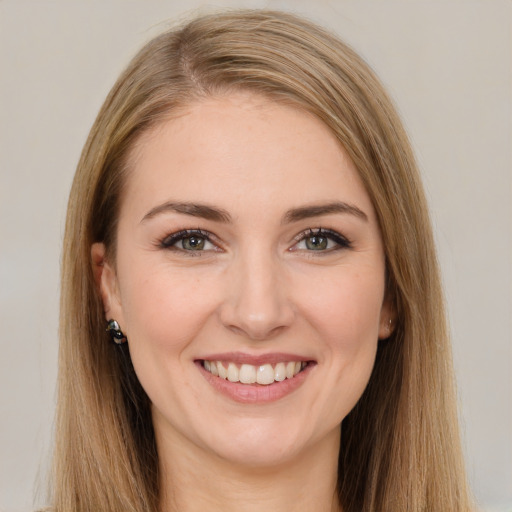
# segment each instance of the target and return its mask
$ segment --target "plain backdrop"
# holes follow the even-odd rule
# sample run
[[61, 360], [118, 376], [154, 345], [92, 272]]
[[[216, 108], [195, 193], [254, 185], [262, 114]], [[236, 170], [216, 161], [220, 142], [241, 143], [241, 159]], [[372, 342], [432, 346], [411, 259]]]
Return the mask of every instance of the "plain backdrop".
[[512, 2], [504, 0], [417, 1], [359, 0], [218, 1], [138, 0], [0, 0], [0, 510], [12, 512], [29, 511], [41, 503], [50, 452], [57, 371], [57, 337], [60, 252], [67, 196], [79, 154], [98, 109], [120, 71], [142, 44], [180, 17], [224, 7], [269, 7], [302, 13], [337, 32], [369, 61], [393, 95], [412, 139], [424, 177], [434, 221], [449, 308], [468, 468], [474, 492], [484, 511], [512, 511], [512, 178], [511, 174]]

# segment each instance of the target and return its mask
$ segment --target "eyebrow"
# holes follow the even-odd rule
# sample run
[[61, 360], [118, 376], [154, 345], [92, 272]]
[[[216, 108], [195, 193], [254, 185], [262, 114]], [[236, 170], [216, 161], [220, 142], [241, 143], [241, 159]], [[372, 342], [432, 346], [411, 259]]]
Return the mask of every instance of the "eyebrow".
[[[142, 218], [141, 223], [163, 213], [170, 212], [196, 217], [223, 223], [232, 223], [232, 216], [225, 210], [204, 204], [187, 202], [167, 202], [153, 208]], [[369, 221], [367, 215], [360, 209], [354, 205], [339, 201], [325, 204], [310, 205], [291, 209], [284, 214], [282, 220], [282, 224], [291, 223], [310, 218], [339, 213], [353, 215], [365, 221]]]
[[210, 220], [218, 222], [227, 223], [231, 222], [231, 215], [225, 210], [203, 204], [183, 202], [167, 202], [153, 208], [142, 218], [141, 223], [152, 218], [161, 213], [170, 212], [177, 213]]
[[325, 204], [311, 205], [288, 210], [283, 217], [283, 224], [286, 223], [296, 222], [302, 220], [314, 217], [318, 217], [324, 215], [340, 213], [353, 215], [365, 221], [368, 221], [368, 216], [360, 209], [354, 205], [339, 201]]

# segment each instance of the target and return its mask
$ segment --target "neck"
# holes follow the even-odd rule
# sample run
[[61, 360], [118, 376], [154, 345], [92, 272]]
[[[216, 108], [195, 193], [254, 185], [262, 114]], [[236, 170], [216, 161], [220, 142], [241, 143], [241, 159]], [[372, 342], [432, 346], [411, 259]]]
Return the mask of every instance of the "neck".
[[233, 464], [182, 439], [181, 441], [157, 438], [160, 464], [161, 512], [202, 512], [206, 509], [210, 512], [259, 512], [263, 510], [282, 512], [293, 510], [299, 512], [340, 512], [336, 486], [340, 431], [336, 429], [326, 438], [312, 446], [304, 453], [294, 459], [269, 467], [252, 467], [248, 465]]

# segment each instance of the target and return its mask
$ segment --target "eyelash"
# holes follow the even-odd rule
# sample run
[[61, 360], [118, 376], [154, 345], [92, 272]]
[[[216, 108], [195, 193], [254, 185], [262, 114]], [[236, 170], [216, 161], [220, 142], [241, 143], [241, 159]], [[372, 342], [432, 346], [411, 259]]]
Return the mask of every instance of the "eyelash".
[[[335, 231], [329, 229], [319, 228], [309, 228], [299, 234], [293, 239], [297, 242], [289, 250], [293, 252], [298, 251], [303, 251], [317, 256], [335, 251], [352, 248], [352, 244], [346, 237]], [[208, 242], [218, 247], [218, 244], [214, 236], [210, 232], [197, 228], [199, 229], [185, 229], [168, 235], [158, 242], [159, 247], [163, 249], [178, 251], [189, 256], [200, 256], [203, 252], [211, 251], [211, 249], [198, 249], [196, 250], [177, 247], [178, 242], [196, 237], [203, 240], [203, 243]], [[302, 249], [295, 247], [301, 242], [314, 237], [326, 239], [328, 246], [329, 241], [333, 241], [337, 245], [333, 247], [327, 247], [315, 250], [306, 248]]]
[[[295, 237], [296, 242], [299, 243], [309, 238], [318, 237], [333, 241], [337, 244], [337, 246], [318, 251], [318, 253], [322, 253], [324, 254], [328, 252], [345, 249], [349, 249], [352, 247], [352, 243], [346, 237], [335, 231], [329, 229], [319, 228], [309, 228]], [[317, 251], [305, 249], [309, 252], [313, 253]], [[290, 250], [295, 251], [302, 249], [295, 249], [291, 248]]]
[[159, 242], [160, 248], [165, 249], [179, 251], [188, 255], [195, 256], [205, 251], [201, 250], [194, 251], [176, 247], [176, 244], [181, 241], [195, 237], [202, 239], [206, 242], [209, 242], [213, 244], [218, 245], [216, 242], [212, 241], [212, 234], [201, 229], [186, 229], [168, 235]]

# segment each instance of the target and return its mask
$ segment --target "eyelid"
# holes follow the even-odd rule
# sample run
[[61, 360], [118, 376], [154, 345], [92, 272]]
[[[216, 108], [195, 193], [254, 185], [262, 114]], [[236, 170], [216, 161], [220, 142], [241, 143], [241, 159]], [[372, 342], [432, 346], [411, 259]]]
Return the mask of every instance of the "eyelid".
[[210, 249], [194, 251], [189, 251], [175, 247], [176, 243], [186, 238], [196, 236], [203, 238], [214, 245], [220, 250], [221, 249], [218, 238], [210, 232], [199, 228], [193, 229], [184, 229], [173, 232], [158, 240], [158, 246], [163, 249], [173, 249], [178, 252], [189, 253], [198, 252], [196, 253], [209, 252], [212, 250]]
[[[318, 254], [325, 253], [340, 249], [346, 249], [352, 247], [352, 243], [347, 237], [340, 233], [334, 230], [318, 227], [320, 228], [308, 228], [307, 230], [303, 231], [294, 237], [296, 243], [290, 249], [292, 252], [300, 249], [293, 249], [298, 243], [309, 237], [314, 236], [323, 236], [335, 242], [339, 246], [337, 247], [322, 251], [318, 251]], [[317, 252], [315, 251], [307, 251], [310, 252]]]
[[[158, 239], [157, 244], [158, 248], [173, 250], [191, 255], [194, 253], [198, 255], [205, 252], [222, 251], [222, 245], [219, 239], [212, 233], [200, 228], [182, 229], [168, 234], [162, 238]], [[292, 238], [296, 241], [289, 250], [292, 251], [298, 251], [303, 249], [297, 249], [296, 245], [308, 237], [317, 236], [325, 237], [334, 242], [337, 246], [329, 249], [318, 251], [319, 254], [353, 247], [352, 242], [344, 235], [334, 230], [318, 227], [320, 228], [309, 228], [301, 232]], [[215, 246], [215, 249], [205, 249], [194, 251], [179, 248], [175, 246], [179, 241], [193, 236], [197, 236], [203, 238]], [[307, 251], [312, 253], [317, 251]]]

